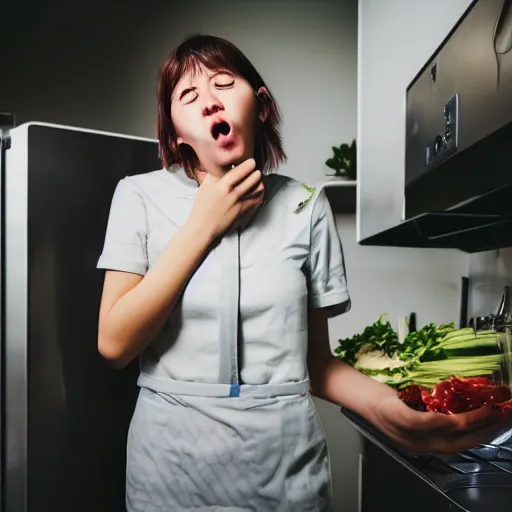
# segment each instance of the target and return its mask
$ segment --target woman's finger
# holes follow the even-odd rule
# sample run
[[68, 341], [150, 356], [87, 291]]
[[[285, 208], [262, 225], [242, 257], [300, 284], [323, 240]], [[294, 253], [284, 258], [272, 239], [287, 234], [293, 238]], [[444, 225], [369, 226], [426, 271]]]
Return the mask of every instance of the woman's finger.
[[247, 211], [261, 204], [262, 202], [263, 194], [261, 193], [254, 193], [256, 194], [252, 194], [250, 198], [243, 199], [241, 202], [242, 207], [241, 209], [242, 213]]
[[490, 405], [486, 405], [476, 410], [466, 413], [452, 415], [457, 425], [457, 429], [461, 431], [466, 431], [477, 430], [492, 425], [506, 422], [510, 415], [508, 415]]
[[462, 432], [480, 429], [504, 421], [503, 414], [490, 406], [485, 406], [474, 411], [466, 413], [448, 415], [432, 412], [421, 412], [415, 411], [404, 404], [405, 408], [402, 409], [397, 416], [399, 423], [416, 437], [420, 437], [424, 435], [430, 435], [434, 436], [441, 435], [459, 434]]
[[264, 192], [265, 189], [263, 183], [260, 181], [261, 182], [257, 183], [239, 199], [243, 201], [261, 197]]
[[512, 428], [512, 420], [503, 420], [501, 421], [497, 421], [491, 425], [481, 426], [478, 428], [465, 431], [455, 435], [451, 439], [446, 437], [446, 450], [452, 453], [456, 453], [487, 443], [491, 442], [505, 432]]
[[243, 198], [247, 194], [253, 191], [261, 182], [261, 171], [257, 170], [251, 173], [248, 177], [237, 185], [235, 189], [238, 198]]
[[209, 173], [206, 173], [206, 174], [201, 185], [202, 186], [212, 184], [219, 181], [219, 178], [216, 177]]
[[232, 189], [236, 187], [248, 176], [255, 170], [256, 164], [255, 159], [251, 158], [246, 160], [239, 165], [233, 169], [227, 172], [222, 178]]

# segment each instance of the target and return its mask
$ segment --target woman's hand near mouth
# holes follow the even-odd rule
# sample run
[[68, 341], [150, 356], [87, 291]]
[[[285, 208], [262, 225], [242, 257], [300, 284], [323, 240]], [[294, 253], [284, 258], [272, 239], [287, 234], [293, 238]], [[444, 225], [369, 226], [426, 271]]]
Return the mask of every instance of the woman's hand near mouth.
[[202, 181], [187, 223], [197, 228], [201, 227], [209, 231], [212, 241], [223, 234], [245, 214], [262, 204], [264, 192], [264, 186], [261, 179], [262, 173], [255, 169], [256, 165], [255, 160], [251, 158], [245, 161], [228, 172], [220, 178], [207, 173]]

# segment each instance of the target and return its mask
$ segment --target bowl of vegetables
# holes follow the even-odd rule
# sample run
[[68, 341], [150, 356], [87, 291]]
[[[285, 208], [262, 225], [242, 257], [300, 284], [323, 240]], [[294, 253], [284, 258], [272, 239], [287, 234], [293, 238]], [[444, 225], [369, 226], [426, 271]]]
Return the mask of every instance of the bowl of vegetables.
[[491, 405], [505, 411], [512, 411], [512, 379], [511, 336], [509, 332], [501, 333], [491, 329], [476, 331], [472, 328], [455, 329], [453, 323], [440, 325], [430, 323], [419, 329], [399, 329], [401, 336], [394, 330], [386, 316], [382, 315], [375, 323], [369, 326], [361, 333], [349, 338], [340, 340], [335, 352], [338, 357], [366, 375], [397, 389], [399, 397], [410, 407], [420, 411], [454, 414], [475, 410], [485, 405]]

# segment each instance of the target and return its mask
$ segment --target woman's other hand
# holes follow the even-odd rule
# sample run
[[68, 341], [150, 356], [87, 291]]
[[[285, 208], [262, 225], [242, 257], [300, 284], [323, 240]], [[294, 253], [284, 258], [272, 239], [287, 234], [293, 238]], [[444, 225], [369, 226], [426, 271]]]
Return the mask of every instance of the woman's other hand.
[[419, 412], [410, 408], [395, 395], [388, 395], [382, 399], [375, 405], [372, 418], [375, 425], [396, 442], [413, 452], [446, 453], [456, 453], [491, 441], [504, 432], [512, 428], [512, 415], [486, 406], [472, 412], [448, 415], [431, 412]]

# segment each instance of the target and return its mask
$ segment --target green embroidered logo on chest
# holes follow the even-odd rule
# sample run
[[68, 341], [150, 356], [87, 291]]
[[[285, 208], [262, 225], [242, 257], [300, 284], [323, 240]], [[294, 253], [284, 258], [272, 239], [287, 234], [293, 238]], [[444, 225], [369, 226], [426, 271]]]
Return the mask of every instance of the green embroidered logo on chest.
[[309, 193], [308, 197], [303, 201], [300, 202], [295, 210], [295, 213], [299, 213], [310, 201], [314, 194], [316, 190], [316, 187], [311, 187], [305, 184], [300, 185]]

